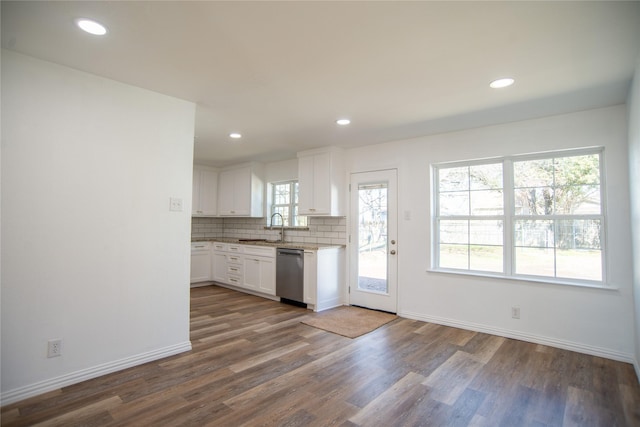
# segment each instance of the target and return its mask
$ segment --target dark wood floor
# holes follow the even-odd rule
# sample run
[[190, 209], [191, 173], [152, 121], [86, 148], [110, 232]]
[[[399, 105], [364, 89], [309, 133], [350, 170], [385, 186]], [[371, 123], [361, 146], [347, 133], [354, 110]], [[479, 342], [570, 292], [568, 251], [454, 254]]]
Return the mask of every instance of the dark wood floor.
[[504, 338], [400, 318], [367, 335], [352, 340], [299, 323], [313, 312], [214, 286], [192, 289], [191, 323], [193, 351], [91, 380], [2, 408], [2, 426], [52, 425], [59, 426], [238, 426], [242, 425], [315, 426], [634, 426], [640, 426], [640, 389], [632, 365]]

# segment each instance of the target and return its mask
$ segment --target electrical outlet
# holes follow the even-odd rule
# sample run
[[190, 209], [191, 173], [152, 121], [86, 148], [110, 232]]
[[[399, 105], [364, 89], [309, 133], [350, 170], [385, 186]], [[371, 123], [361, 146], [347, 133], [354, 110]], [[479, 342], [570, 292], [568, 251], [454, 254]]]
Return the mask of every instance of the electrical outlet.
[[520, 307], [512, 307], [511, 310], [511, 317], [514, 319], [520, 319]]
[[62, 352], [62, 340], [60, 339], [55, 339], [53, 340], [49, 340], [48, 343], [48, 348], [47, 357], [50, 358], [54, 357], [61, 356]]

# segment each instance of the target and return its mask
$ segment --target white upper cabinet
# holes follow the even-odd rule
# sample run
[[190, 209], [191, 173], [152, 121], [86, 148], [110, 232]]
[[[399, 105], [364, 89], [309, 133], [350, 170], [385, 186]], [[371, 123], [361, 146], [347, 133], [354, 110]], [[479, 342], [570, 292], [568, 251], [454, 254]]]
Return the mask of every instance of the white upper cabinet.
[[258, 164], [251, 164], [251, 165], [234, 168], [221, 171], [219, 175], [218, 190], [218, 215], [225, 216], [263, 217], [263, 197], [264, 187], [262, 177], [262, 166]]
[[217, 215], [217, 202], [218, 180], [218, 173], [216, 169], [194, 166], [193, 173], [192, 202], [192, 216], [213, 216]]
[[298, 153], [298, 172], [299, 190], [298, 209], [299, 215], [316, 216], [345, 216], [344, 198], [345, 194], [345, 179], [344, 156], [343, 150], [336, 148], [313, 150]]

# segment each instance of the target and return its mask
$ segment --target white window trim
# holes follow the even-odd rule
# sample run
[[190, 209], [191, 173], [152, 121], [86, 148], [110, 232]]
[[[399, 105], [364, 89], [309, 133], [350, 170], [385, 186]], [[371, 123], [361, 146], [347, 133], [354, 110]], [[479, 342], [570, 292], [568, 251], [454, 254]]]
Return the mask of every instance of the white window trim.
[[[274, 206], [283, 206], [274, 204], [274, 196], [275, 198], [274, 189], [275, 185], [291, 183], [298, 183], [297, 178], [288, 180], [269, 182], [267, 186], [268, 191], [267, 196], [268, 204], [267, 208], [267, 212], [269, 212], [269, 216], [267, 219], [267, 223], [264, 229], [278, 229], [281, 227], [279, 225], [271, 226], [270, 218], [274, 214], [273, 210]], [[288, 229], [308, 230], [308, 218], [307, 221], [307, 225], [287, 225], [283, 228]], [[292, 203], [288, 205], [292, 208], [296, 205]], [[293, 208], [290, 217], [293, 219]], [[305, 215], [298, 215], [298, 217], [305, 217]]]
[[[432, 220], [431, 265], [426, 272], [463, 275], [542, 283], [614, 290], [619, 288], [608, 283], [607, 217], [606, 188], [604, 164], [604, 147], [586, 147], [588, 148], [562, 150], [536, 153], [462, 161], [435, 163], [431, 165], [431, 192]], [[599, 154], [600, 194], [601, 213], [597, 215], [580, 215], [585, 219], [600, 219], [602, 223], [601, 242], [602, 281], [598, 281], [515, 274], [515, 247], [513, 243], [514, 229], [514, 219], [526, 217], [515, 215], [515, 210], [513, 196], [513, 162], [518, 161], [579, 156], [593, 154]], [[438, 226], [439, 219], [439, 179], [438, 172], [441, 168], [460, 167], [488, 164], [499, 162], [503, 164], [503, 181], [504, 215], [500, 216], [473, 216], [474, 219], [503, 219], [504, 223], [503, 234], [503, 273], [499, 273], [475, 270], [468, 270], [438, 267], [439, 263], [439, 252], [440, 230]], [[563, 215], [546, 215], [545, 219], [567, 218]], [[446, 218], [455, 219], [454, 215]]]

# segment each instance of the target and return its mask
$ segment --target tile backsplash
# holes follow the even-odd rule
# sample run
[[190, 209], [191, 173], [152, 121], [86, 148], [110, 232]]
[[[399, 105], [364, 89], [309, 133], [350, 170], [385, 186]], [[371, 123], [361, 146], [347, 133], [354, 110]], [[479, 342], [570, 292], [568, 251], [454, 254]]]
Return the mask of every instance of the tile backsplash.
[[[266, 218], [214, 218], [192, 217], [192, 239], [234, 238], [245, 239], [262, 239], [275, 240], [279, 239], [279, 229], [265, 229]], [[285, 241], [293, 243], [312, 243], [338, 245], [347, 245], [346, 217], [308, 217], [308, 228], [285, 228]]]
[[223, 218], [194, 217], [191, 218], [191, 235], [192, 239], [214, 238], [219, 237], [223, 237]]

